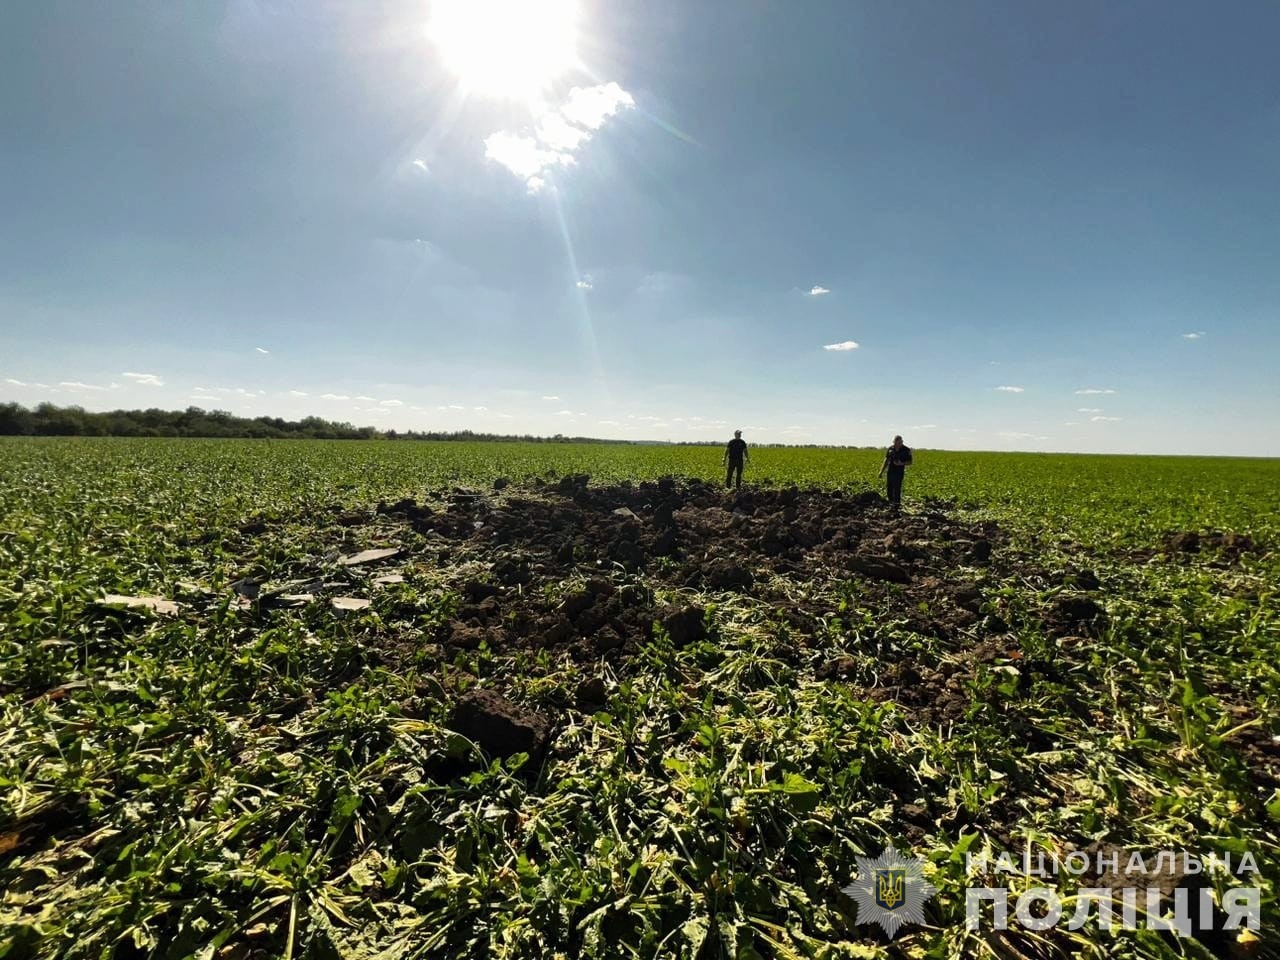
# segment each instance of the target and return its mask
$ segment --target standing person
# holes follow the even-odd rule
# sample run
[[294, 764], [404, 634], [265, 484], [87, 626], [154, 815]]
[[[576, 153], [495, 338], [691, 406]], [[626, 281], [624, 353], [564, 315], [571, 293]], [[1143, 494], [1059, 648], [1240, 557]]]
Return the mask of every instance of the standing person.
[[735, 430], [733, 439], [728, 443], [724, 455], [724, 462], [727, 467], [726, 478], [726, 490], [734, 485], [734, 479], [736, 473], [736, 488], [740, 489], [745, 461], [749, 460], [746, 442], [741, 439], [742, 430]]
[[881, 477], [888, 473], [888, 498], [895, 510], [900, 509], [902, 485], [905, 473], [905, 468], [913, 462], [911, 449], [904, 444], [900, 435], [894, 437], [892, 445], [887, 449], [880, 473]]

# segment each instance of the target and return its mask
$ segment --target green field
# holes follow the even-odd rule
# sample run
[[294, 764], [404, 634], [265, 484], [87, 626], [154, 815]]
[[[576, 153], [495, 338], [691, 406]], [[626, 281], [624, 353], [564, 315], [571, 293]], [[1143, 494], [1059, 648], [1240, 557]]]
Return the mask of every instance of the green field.
[[[1280, 461], [916, 451], [901, 519], [871, 504], [865, 522], [846, 504], [876, 485], [876, 450], [753, 449], [747, 485], [775, 491], [753, 503], [684, 480], [721, 481], [718, 448], [612, 445], [4, 438], [0, 448], [0, 957], [458, 957], [1259, 956], [1280, 952], [1275, 895], [1280, 854]], [[1152, 930], [1067, 929], [1077, 881], [1057, 878], [1064, 920], [1049, 931], [965, 929], [966, 886], [1037, 886], [1034, 876], [973, 877], [964, 856], [1023, 849], [1054, 854], [1096, 849], [1250, 856], [1259, 873], [1200, 875], [1215, 894], [1242, 883], [1261, 887], [1262, 929], [1178, 939]], [[657, 477], [681, 477], [683, 548], [639, 560], [586, 534], [618, 520], [607, 509], [551, 564], [525, 538], [555, 536], [532, 521], [502, 519], [574, 504], [555, 484], [575, 473], [629, 505], [647, 551]], [[888, 842], [922, 857], [937, 895], [891, 942], [840, 891]], [[554, 726], [546, 757], [493, 756], [452, 728], [456, 703], [475, 689], [491, 689]], [[597, 583], [612, 597], [640, 597], [614, 647], [592, 646], [592, 633], [533, 643], [539, 624], [559, 616]], [[715, 550], [693, 536], [719, 530], [741, 557], [760, 539], [750, 588], [714, 586]], [[646, 615], [690, 604], [704, 613], [705, 632], [684, 644]], [[472, 584], [493, 582], [500, 609], [476, 612], [478, 644], [455, 643]], [[911, 582], [886, 582], [844, 564], [858, 550], [901, 562]], [[108, 594], [177, 600], [173, 616], [102, 601]], [[403, 551], [381, 564], [343, 566], [339, 558], [382, 546]], [[429, 508], [419, 521], [377, 506], [405, 498]], [[501, 561], [533, 565], [525, 581], [500, 581]], [[337, 594], [373, 601], [363, 609], [334, 610]], [[794, 526], [810, 539], [767, 544]], [[793, 504], [784, 487], [821, 488]], [[583, 696], [583, 680], [599, 681], [603, 697]], [[964, 545], [988, 541], [989, 561]]]

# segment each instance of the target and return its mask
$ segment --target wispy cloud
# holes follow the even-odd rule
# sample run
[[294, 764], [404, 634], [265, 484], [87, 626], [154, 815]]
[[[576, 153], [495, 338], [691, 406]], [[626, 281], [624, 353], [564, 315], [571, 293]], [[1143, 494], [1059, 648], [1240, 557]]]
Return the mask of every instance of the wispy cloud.
[[859, 348], [859, 344], [856, 341], [848, 340], [846, 341], [825, 345], [822, 347], [826, 351], [842, 352], [855, 350]]
[[813, 297], [825, 295], [831, 293], [830, 289], [824, 287], [820, 285], [815, 285], [808, 291], [807, 295]]
[[105, 391], [111, 388], [99, 385], [95, 385], [77, 381], [62, 381], [57, 385], [62, 388], [73, 391]]
[[585, 275], [584, 277], [576, 282], [576, 287], [581, 290], [593, 290], [593, 282], [590, 275]]
[[270, 351], [264, 348], [258, 346], [254, 348], [257, 353], [264, 355], [270, 354]]
[[217, 393], [227, 395], [250, 398], [260, 396], [265, 396], [266, 390], [252, 391], [238, 387], [237, 388], [221, 387], [207, 388], [198, 386], [193, 389], [199, 393]]
[[288, 391], [289, 395], [296, 397], [307, 397], [310, 395], [306, 392], [297, 390]]
[[656, 271], [643, 276], [636, 288], [636, 294], [648, 296], [671, 294], [689, 286], [690, 282], [689, 278], [683, 274], [661, 271]]
[[994, 388], [997, 392], [1018, 393], [1024, 393], [1025, 388], [1020, 386], [1002, 385]]
[[1016, 431], [998, 431], [996, 435], [1007, 440], [1028, 440], [1045, 441], [1050, 439], [1048, 436], [1038, 435], [1026, 432]]
[[1079, 413], [1087, 413], [1091, 414], [1104, 413], [1103, 408], [1078, 408], [1077, 411]]
[[1206, 335], [1204, 330], [1198, 332], [1182, 333], [1182, 339], [1195, 340], [1202, 338]]
[[26, 387], [28, 385], [24, 382], [16, 379], [10, 378], [6, 378], [4, 383], [14, 386], [22, 387]]
[[158, 387], [163, 386], [163, 380], [157, 375], [145, 373], [129, 372], [123, 372], [122, 376], [140, 385], [153, 386]]
[[912, 425], [907, 428], [909, 430], [928, 430], [937, 429], [939, 425], [932, 423], [928, 423], [926, 424], [922, 424]]
[[1089, 418], [1093, 422], [1121, 422], [1122, 418], [1118, 417], [1096, 415]]
[[429, 173], [429, 167], [425, 160], [419, 158], [412, 160], [412, 166], [424, 173]]
[[339, 401], [347, 401], [352, 399], [350, 396], [331, 393], [326, 393], [321, 395], [321, 399]]
[[404, 401], [397, 399], [387, 399], [379, 401], [379, 405], [383, 407], [399, 407], [404, 406]]
[[540, 398], [544, 401], [559, 401], [560, 397], [557, 395], [544, 395]]
[[571, 166], [576, 162], [575, 154], [609, 118], [622, 110], [635, 106], [634, 98], [614, 81], [589, 87], [574, 87], [559, 106], [542, 114], [528, 132], [498, 131], [484, 140], [485, 156], [524, 180], [530, 193], [536, 193], [545, 186], [547, 175], [557, 168]]
[[1078, 395], [1111, 395], [1117, 392], [1113, 389], [1107, 388], [1103, 389], [1097, 388], [1085, 388], [1074, 391]]

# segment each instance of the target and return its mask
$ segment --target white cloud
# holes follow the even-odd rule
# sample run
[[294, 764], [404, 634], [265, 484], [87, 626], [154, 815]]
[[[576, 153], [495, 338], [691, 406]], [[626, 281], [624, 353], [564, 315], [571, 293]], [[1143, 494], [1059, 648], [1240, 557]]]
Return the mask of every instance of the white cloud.
[[1205, 331], [1200, 331], [1181, 334], [1183, 339], [1194, 340], [1199, 339], [1205, 336]]
[[619, 425], [618, 421], [612, 420], [597, 420], [598, 425], [605, 426], [617, 426]]
[[913, 430], [924, 430], [937, 429], [938, 425], [931, 423], [924, 424], [912, 425], [906, 429]]
[[819, 285], [815, 285], [808, 291], [807, 295], [813, 297], [825, 295], [831, 292], [829, 289]]
[[833, 351], [842, 352], [855, 350], [859, 348], [859, 344], [851, 340], [825, 345], [822, 348], [827, 351]]
[[417, 158], [412, 161], [412, 166], [424, 173], [429, 173], [429, 168], [427, 163], [422, 158]]
[[342, 395], [330, 393], [321, 394], [321, 399], [342, 401], [346, 401], [352, 399], [347, 395]]
[[89, 384], [77, 381], [60, 381], [58, 386], [68, 390], [77, 391], [105, 391], [110, 388], [107, 387]]
[[542, 148], [534, 137], [505, 132], [497, 132], [484, 141], [486, 157], [500, 164], [517, 176], [525, 179], [530, 192], [536, 192], [546, 183], [541, 175], [556, 166], [565, 166], [574, 163], [573, 155], [564, 151]]
[[1079, 425], [1079, 421], [1068, 421], [1063, 423], [1064, 426], [1073, 427]]
[[1093, 422], [1120, 422], [1123, 418], [1110, 416], [1093, 416], [1089, 419]]
[[557, 395], [544, 395], [540, 398], [544, 401], [559, 401], [560, 397]]
[[590, 87], [576, 87], [572, 88], [559, 113], [568, 121], [593, 131], [599, 129], [606, 120], [625, 108], [635, 107], [635, 99], [615, 82], [610, 82]]
[[211, 401], [216, 402], [218, 398], [208, 394], [200, 393], [197, 393], [190, 395], [189, 399], [201, 401]]
[[560, 106], [545, 112], [535, 121], [532, 132], [498, 131], [484, 140], [486, 158], [495, 161], [525, 181], [529, 192], [536, 193], [545, 186], [547, 174], [555, 168], [569, 166], [575, 163], [574, 155], [608, 119], [623, 109], [634, 107], [634, 98], [616, 83], [611, 81], [600, 85], [573, 88]]
[[10, 378], [6, 378], [5, 381], [7, 384], [20, 387], [25, 387], [28, 385], [23, 382], [16, 379]]
[[1016, 393], [1023, 393], [1025, 388], [1020, 386], [1003, 385], [995, 387], [994, 389], [999, 392]]
[[289, 395], [296, 397], [307, 397], [310, 395], [306, 392], [297, 390], [288, 391]]
[[376, 398], [370, 396], [362, 395], [351, 398], [357, 402], [361, 402], [372, 403], [377, 402]]
[[1078, 395], [1111, 395], [1117, 392], [1113, 389], [1107, 388], [1103, 389], [1095, 388], [1087, 388], [1074, 391]]
[[266, 355], [270, 353], [270, 351], [264, 348], [258, 346], [253, 349], [260, 354]]
[[591, 131], [572, 125], [559, 113], [551, 113], [543, 116], [538, 122], [536, 129], [536, 139], [551, 149], [561, 151], [572, 151], [591, 136]]
[[129, 379], [140, 385], [154, 386], [158, 387], [163, 386], [163, 380], [157, 375], [145, 373], [127, 372], [120, 374], [125, 378]]
[[390, 399], [379, 401], [379, 405], [385, 407], [397, 407], [404, 406], [404, 402], [398, 399]]
[[479, 405], [477, 406], [473, 406], [472, 409], [474, 411], [483, 413], [488, 411], [487, 406]]
[[1103, 412], [1103, 408], [1078, 408], [1077, 411], [1079, 413], [1087, 413], [1094, 414]]
[[576, 288], [583, 290], [593, 290], [593, 282], [589, 274], [584, 276], [584, 277], [576, 282]]
[[558, 410], [556, 414], [558, 416], [574, 416], [573, 411], [566, 409]]

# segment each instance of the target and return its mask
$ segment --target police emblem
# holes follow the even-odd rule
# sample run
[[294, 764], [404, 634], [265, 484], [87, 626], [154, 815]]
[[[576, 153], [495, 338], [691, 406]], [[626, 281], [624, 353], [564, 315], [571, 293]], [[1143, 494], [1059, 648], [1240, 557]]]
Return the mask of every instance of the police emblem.
[[895, 935], [903, 923], [924, 923], [923, 905], [937, 891], [923, 876], [924, 861], [916, 856], [905, 857], [890, 845], [876, 858], [857, 857], [858, 868], [856, 880], [842, 891], [857, 902], [857, 920], [859, 924], [878, 923], [891, 938]]

